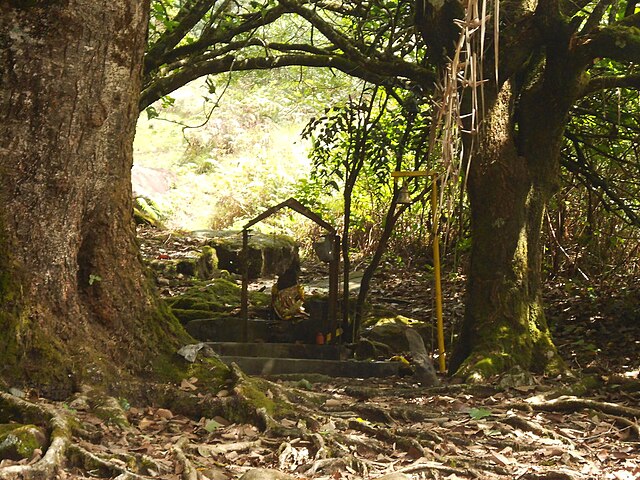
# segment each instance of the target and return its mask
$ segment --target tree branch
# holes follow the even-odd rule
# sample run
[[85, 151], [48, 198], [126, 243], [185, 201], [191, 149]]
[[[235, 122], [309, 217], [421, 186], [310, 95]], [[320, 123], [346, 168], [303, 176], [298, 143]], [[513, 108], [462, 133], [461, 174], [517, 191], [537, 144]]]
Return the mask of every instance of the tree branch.
[[326, 56], [305, 54], [299, 55], [293, 54], [269, 57], [260, 57], [244, 59], [239, 59], [232, 54], [225, 57], [194, 64], [189, 63], [174, 73], [150, 83], [142, 92], [139, 104], [140, 112], [159, 99], [191, 81], [203, 76], [220, 73], [234, 71], [262, 70], [292, 66], [301, 66], [335, 68], [349, 75], [354, 76], [375, 84], [381, 84], [388, 80], [386, 76], [367, 69], [341, 56], [333, 55]]
[[265, 11], [260, 15], [254, 16], [240, 24], [231, 28], [224, 29], [220, 28], [213, 28], [209, 35], [204, 35], [194, 42], [185, 45], [181, 45], [171, 50], [164, 52], [158, 59], [153, 59], [153, 63], [156, 67], [147, 68], [147, 63], [145, 59], [145, 77], [150, 77], [154, 69], [161, 65], [171, 63], [176, 61], [204, 51], [213, 45], [221, 43], [227, 43], [237, 36], [251, 31], [274, 22], [284, 14], [290, 12], [285, 8], [279, 5], [269, 10]]
[[596, 58], [608, 58], [618, 61], [627, 61], [636, 62], [640, 61], [640, 27], [631, 24], [636, 23], [640, 23], [640, 14], [636, 14], [624, 20], [617, 24], [602, 28], [590, 34], [577, 39], [575, 46], [575, 52], [584, 64], [588, 64]]
[[620, 210], [625, 214], [624, 219], [630, 224], [636, 226], [640, 226], [640, 218], [636, 212], [623, 200], [607, 182], [604, 178], [590, 168], [580, 144], [580, 139], [569, 132], [565, 133], [566, 138], [570, 140], [574, 147], [578, 160], [574, 160], [568, 156], [562, 156], [562, 163], [570, 172], [581, 175], [584, 179], [586, 183], [594, 188], [601, 190], [604, 195]]
[[367, 59], [351, 41], [340, 32], [336, 30], [320, 17], [316, 12], [303, 7], [299, 5], [294, 1], [290, 0], [280, 0], [280, 3], [304, 18], [315, 27], [331, 42], [341, 49], [347, 56], [353, 60], [357, 60], [361, 63], [365, 63]]
[[173, 20], [176, 25], [172, 28], [165, 31], [150, 47], [147, 51], [144, 62], [146, 71], [150, 70], [160, 65], [163, 54], [177, 45], [185, 36], [202, 18], [206, 13], [215, 3], [215, 1], [209, 0], [192, 0], [185, 3]]
[[580, 31], [580, 34], [583, 35], [588, 34], [594, 31], [599, 25], [607, 8], [612, 4], [612, 0], [600, 0], [593, 9], [592, 13], [588, 16], [587, 21], [583, 27]]
[[585, 87], [580, 96], [583, 97], [600, 90], [616, 88], [623, 88], [640, 89], [640, 74], [636, 75], [630, 75], [608, 76], [596, 77], [590, 80]]

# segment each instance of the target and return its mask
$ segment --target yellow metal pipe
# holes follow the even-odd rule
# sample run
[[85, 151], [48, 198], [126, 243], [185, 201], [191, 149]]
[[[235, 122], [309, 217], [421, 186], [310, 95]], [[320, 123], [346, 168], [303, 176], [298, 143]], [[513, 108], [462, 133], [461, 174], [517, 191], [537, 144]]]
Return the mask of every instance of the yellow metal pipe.
[[446, 373], [446, 364], [444, 338], [443, 316], [442, 309], [441, 269], [440, 267], [439, 236], [438, 230], [439, 226], [437, 208], [438, 204], [437, 195], [437, 175], [432, 174], [432, 190], [431, 194], [432, 212], [433, 253], [434, 259], [435, 301], [437, 324], [437, 330], [439, 354], [439, 369], [440, 373]]

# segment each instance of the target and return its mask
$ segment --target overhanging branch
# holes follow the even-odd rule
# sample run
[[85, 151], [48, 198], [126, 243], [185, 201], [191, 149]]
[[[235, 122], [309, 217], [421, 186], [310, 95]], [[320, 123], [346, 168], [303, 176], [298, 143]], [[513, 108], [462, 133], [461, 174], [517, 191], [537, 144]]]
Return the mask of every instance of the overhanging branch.
[[170, 75], [151, 83], [142, 92], [139, 106], [140, 112], [159, 99], [195, 79], [208, 75], [233, 71], [262, 70], [294, 66], [335, 68], [349, 75], [360, 78], [374, 84], [383, 84], [388, 77], [369, 70], [343, 57], [335, 55], [326, 56], [316, 55], [291, 55], [238, 59], [233, 54], [222, 58], [196, 64], [190, 64]]
[[616, 88], [623, 88], [640, 89], [640, 75], [620, 75], [616, 76], [604, 76], [591, 79], [581, 93], [582, 97], [601, 90]]

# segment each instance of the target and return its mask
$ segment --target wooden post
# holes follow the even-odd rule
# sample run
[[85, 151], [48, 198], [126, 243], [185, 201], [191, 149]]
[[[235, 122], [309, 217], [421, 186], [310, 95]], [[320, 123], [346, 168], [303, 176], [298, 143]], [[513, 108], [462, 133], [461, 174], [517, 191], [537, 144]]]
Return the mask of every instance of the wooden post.
[[248, 243], [249, 235], [247, 229], [243, 229], [242, 233], [243, 237], [243, 241], [241, 253], [242, 280], [241, 299], [241, 310], [242, 332], [242, 336], [243, 342], [248, 343], [248, 282], [249, 278], [248, 255]]
[[[328, 309], [328, 321], [329, 331], [332, 341], [335, 343], [336, 332], [338, 327], [337, 322], [337, 308], [338, 294], [339, 272], [340, 250], [340, 237], [337, 235], [332, 235], [332, 259], [329, 266], [329, 286]], [[339, 344], [342, 340], [342, 336], [339, 337]]]

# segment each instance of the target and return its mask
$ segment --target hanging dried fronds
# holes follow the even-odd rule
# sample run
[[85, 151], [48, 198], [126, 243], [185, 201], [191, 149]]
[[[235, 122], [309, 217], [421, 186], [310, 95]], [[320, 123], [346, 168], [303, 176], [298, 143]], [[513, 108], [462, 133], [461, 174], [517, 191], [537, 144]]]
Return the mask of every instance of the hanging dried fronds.
[[[476, 134], [481, 127], [482, 114], [484, 110], [484, 84], [490, 80], [484, 77], [484, 62], [487, 51], [487, 24], [493, 22], [492, 32], [494, 71], [494, 82], [498, 82], [499, 48], [499, 0], [466, 0], [464, 18], [454, 20], [460, 31], [453, 54], [446, 64], [441, 70], [435, 96], [434, 115], [429, 147], [429, 156], [435, 151], [437, 141], [442, 155], [442, 170], [441, 181], [444, 188], [451, 180], [455, 182], [467, 176]], [[456, 189], [441, 188], [440, 206], [446, 203], [444, 198], [445, 192]], [[462, 134], [468, 135], [468, 141], [463, 143]], [[465, 145], [468, 151], [464, 151]]]

